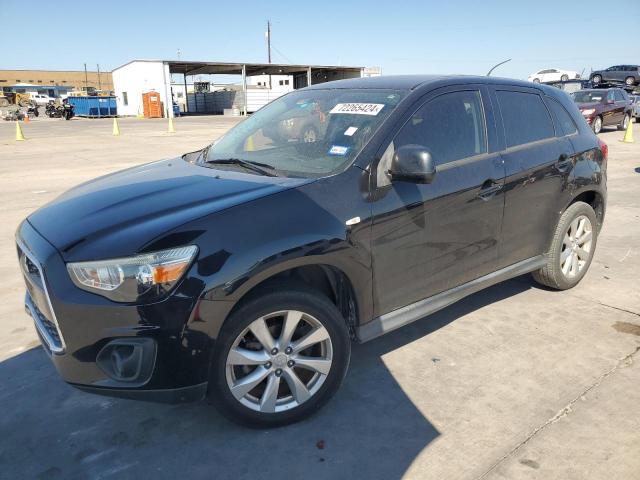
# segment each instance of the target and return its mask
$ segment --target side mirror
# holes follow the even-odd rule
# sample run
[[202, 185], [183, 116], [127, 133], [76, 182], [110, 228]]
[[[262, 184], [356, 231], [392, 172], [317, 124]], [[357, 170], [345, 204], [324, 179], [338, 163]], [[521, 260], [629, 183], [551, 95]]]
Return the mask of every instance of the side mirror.
[[418, 145], [404, 145], [396, 150], [393, 156], [390, 169], [388, 173], [391, 177], [392, 181], [402, 181], [425, 184], [431, 183], [436, 173], [435, 164], [429, 152], [425, 147]]

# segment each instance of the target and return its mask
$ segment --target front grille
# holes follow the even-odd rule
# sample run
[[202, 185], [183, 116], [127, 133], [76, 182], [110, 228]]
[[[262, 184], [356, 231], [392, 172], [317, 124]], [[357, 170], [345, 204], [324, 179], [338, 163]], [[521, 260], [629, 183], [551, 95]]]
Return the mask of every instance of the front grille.
[[[44, 275], [41, 266], [31, 251], [24, 245], [18, 244], [17, 248], [19, 260], [27, 288], [27, 294], [25, 300], [25, 305], [36, 326], [37, 330], [50, 352], [55, 353], [63, 353], [65, 346], [47, 289]], [[47, 310], [46, 314], [43, 310]]]

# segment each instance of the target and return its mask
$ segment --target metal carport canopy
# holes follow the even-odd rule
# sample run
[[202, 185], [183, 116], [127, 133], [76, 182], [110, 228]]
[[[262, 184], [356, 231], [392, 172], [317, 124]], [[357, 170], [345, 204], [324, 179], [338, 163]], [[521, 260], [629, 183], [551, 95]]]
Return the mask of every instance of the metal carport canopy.
[[303, 74], [320, 70], [326, 72], [333, 72], [345, 74], [360, 75], [364, 67], [346, 66], [302, 65], [258, 63], [237, 63], [215, 62], [182, 61], [178, 60], [174, 61], [165, 60], [164, 63], [168, 65], [170, 73], [178, 73], [186, 75], [203, 75], [208, 74], [212, 75], [219, 74], [242, 75], [244, 69], [247, 76], [251, 76], [264, 74], [271, 75], [286, 75]]
[[327, 75], [314, 83], [321, 83], [332, 76], [340, 78], [341, 75], [348, 75], [349, 77], [362, 76], [365, 67], [341, 66], [302, 65], [263, 63], [239, 63], [184, 61], [175, 60], [164, 60], [163, 62], [168, 68], [170, 74], [183, 74], [186, 92], [186, 75], [241, 75], [244, 101], [243, 114], [247, 115], [247, 88], [246, 77], [260, 75], [295, 75], [306, 74], [306, 85], [313, 85], [313, 73], [321, 72]]

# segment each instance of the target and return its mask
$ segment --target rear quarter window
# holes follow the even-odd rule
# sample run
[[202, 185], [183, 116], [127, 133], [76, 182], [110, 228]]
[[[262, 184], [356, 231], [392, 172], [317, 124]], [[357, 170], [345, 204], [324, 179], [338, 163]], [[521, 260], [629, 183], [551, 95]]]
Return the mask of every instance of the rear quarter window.
[[558, 135], [561, 136], [571, 135], [577, 132], [577, 127], [571, 116], [563, 106], [556, 100], [546, 96], [548, 105], [555, 118], [558, 129]]
[[555, 133], [551, 117], [540, 95], [533, 93], [510, 91], [497, 91], [496, 95], [498, 99], [503, 121], [507, 147], [512, 147], [554, 137]]

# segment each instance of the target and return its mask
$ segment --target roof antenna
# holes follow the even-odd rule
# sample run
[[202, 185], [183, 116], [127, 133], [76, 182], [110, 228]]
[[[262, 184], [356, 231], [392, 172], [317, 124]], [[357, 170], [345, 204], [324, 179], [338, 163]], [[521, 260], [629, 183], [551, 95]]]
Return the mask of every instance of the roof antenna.
[[490, 76], [493, 71], [493, 70], [502, 65], [512, 60], [513, 59], [508, 59], [506, 60], [501, 62], [493, 66], [489, 71], [486, 76]]

